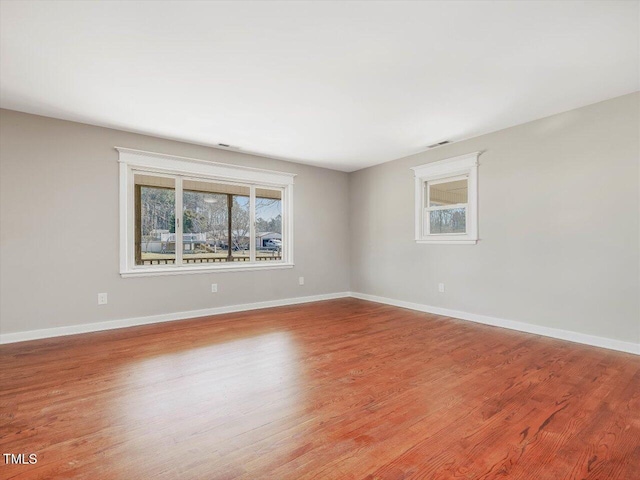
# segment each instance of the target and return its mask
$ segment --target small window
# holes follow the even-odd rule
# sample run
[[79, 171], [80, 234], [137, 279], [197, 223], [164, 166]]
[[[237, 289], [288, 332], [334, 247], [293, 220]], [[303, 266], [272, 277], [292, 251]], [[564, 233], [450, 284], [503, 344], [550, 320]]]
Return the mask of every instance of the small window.
[[123, 276], [193, 273], [211, 270], [229, 271], [242, 269], [281, 268], [293, 266], [292, 192], [294, 175], [284, 173], [181, 158], [126, 149], [118, 149], [120, 153], [121, 219], [121, 260], [120, 271]]
[[432, 163], [413, 168], [415, 174], [416, 190], [416, 241], [420, 243], [477, 243], [477, 153], [472, 154]]

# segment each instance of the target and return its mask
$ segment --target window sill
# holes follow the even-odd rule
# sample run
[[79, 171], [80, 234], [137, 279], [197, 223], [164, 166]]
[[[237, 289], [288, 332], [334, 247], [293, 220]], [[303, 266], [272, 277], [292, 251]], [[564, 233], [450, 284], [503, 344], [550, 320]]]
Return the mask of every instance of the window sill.
[[136, 269], [119, 272], [122, 278], [143, 277], [155, 276], [176, 275], [214, 273], [239, 272], [246, 271], [274, 270], [277, 269], [287, 269], [295, 267], [293, 263], [275, 263], [269, 264], [231, 265], [192, 267], [169, 267]]
[[417, 239], [415, 243], [422, 244], [477, 244], [478, 240], [470, 239], [459, 240], [443, 239]]

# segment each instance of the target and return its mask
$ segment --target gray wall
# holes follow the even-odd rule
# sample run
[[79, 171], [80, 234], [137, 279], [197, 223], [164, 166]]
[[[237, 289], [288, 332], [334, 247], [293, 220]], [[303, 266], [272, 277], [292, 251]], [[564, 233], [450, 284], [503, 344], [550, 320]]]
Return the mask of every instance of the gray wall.
[[[352, 291], [633, 342], [640, 342], [640, 243], [639, 94], [632, 94], [349, 174], [10, 111], [0, 110], [0, 329], [5, 333], [352, 290]], [[115, 145], [296, 173], [295, 202], [295, 269], [225, 273], [121, 279], [118, 273], [118, 170]], [[481, 151], [479, 174], [479, 223], [481, 239], [477, 245], [417, 245], [413, 239], [413, 179], [410, 167], [474, 151]], [[96, 293], [109, 292], [109, 305], [97, 307]], [[219, 294], [210, 294], [210, 283], [219, 283]], [[446, 294], [437, 293], [438, 282], [446, 283]], [[297, 285], [298, 276], [305, 276], [306, 286]], [[324, 254], [329, 241], [332, 253]]]
[[[348, 177], [345, 173], [119, 131], [10, 111], [0, 110], [0, 317], [2, 334], [14, 332], [295, 297], [347, 291], [349, 287], [348, 230]], [[121, 279], [118, 272], [118, 156], [113, 146], [119, 146], [295, 173], [295, 265], [293, 269], [252, 272], [235, 272]], [[97, 292], [109, 292], [109, 305], [97, 307]], [[210, 293], [210, 283], [218, 283], [219, 293]], [[306, 286], [298, 286], [298, 276], [305, 276]]]
[[[567, 330], [632, 342], [640, 341], [639, 136], [639, 95], [635, 93], [355, 172], [350, 175], [351, 291]], [[475, 151], [482, 151], [479, 161], [479, 218], [480, 240], [477, 245], [419, 245], [414, 242], [414, 188], [411, 167]], [[438, 293], [438, 282], [446, 283], [446, 294]]]

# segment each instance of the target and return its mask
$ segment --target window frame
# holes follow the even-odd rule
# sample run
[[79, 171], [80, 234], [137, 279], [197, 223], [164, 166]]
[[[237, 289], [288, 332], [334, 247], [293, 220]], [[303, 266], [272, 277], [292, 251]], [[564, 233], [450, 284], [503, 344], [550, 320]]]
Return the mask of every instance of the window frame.
[[[480, 152], [471, 153], [410, 168], [414, 171], [415, 193], [415, 242], [421, 244], [476, 244], [478, 240], [478, 159]], [[443, 207], [429, 207], [429, 193], [430, 185], [463, 179], [467, 179], [467, 203], [463, 204], [448, 205]], [[465, 207], [465, 219], [466, 233], [430, 233], [430, 223], [427, 216], [431, 211], [457, 208]]]
[[[115, 147], [119, 154], [120, 206], [119, 210], [120, 224], [120, 275], [124, 278], [129, 277], [259, 270], [290, 268], [294, 267], [293, 212], [293, 187], [295, 174], [234, 165], [143, 151], [120, 147]], [[175, 228], [176, 238], [182, 238], [183, 230], [183, 180], [192, 180], [228, 184], [250, 188], [250, 257], [249, 261], [204, 263], [193, 264], [183, 263], [182, 241], [176, 241], [176, 255], [174, 264], [150, 265], [136, 265], [135, 254], [136, 217], [135, 192], [135, 174], [155, 175], [174, 179], [175, 199]], [[256, 261], [255, 228], [255, 193], [257, 188], [282, 191], [282, 260], [264, 261]]]

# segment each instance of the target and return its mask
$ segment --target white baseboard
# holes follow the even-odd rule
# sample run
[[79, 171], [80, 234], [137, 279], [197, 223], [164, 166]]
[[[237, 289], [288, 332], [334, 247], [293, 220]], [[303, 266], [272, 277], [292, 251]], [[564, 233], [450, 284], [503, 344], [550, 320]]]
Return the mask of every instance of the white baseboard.
[[640, 344], [591, 335], [521, 322], [443, 308], [397, 300], [373, 295], [351, 292], [352, 297], [360, 299], [409, 309], [471, 321], [478, 323], [510, 329], [569, 341], [619, 351], [640, 355]]
[[336, 293], [284, 299], [195, 310], [93, 323], [4, 334], [0, 334], [0, 344], [4, 344], [62, 336], [101, 331], [208, 316], [305, 303], [349, 297], [450, 317], [559, 339], [640, 355], [640, 344], [548, 327], [465, 312], [354, 292], [340, 292]]
[[101, 322], [51, 328], [4, 334], [0, 334], [0, 344], [5, 344], [39, 339], [109, 330], [134, 326], [188, 319], [200, 317], [282, 306], [349, 297], [349, 292], [334, 293], [293, 298], [211, 308], [140, 317], [123, 319]]

